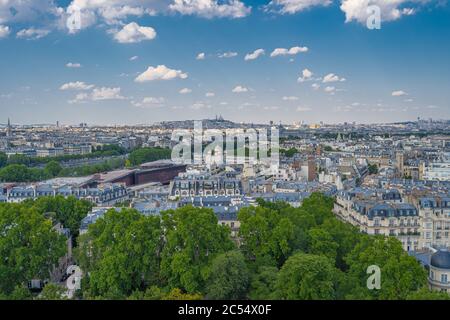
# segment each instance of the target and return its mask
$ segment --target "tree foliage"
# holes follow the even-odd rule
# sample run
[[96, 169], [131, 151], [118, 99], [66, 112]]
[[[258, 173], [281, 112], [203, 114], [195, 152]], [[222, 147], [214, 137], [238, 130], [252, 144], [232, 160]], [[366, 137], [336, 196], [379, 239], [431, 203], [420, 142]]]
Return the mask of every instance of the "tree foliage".
[[249, 282], [249, 272], [244, 257], [240, 251], [230, 251], [219, 255], [212, 261], [208, 277], [206, 288], [206, 297], [212, 299], [222, 299], [233, 300], [245, 298]]
[[162, 252], [161, 267], [161, 274], [167, 282], [170, 287], [174, 287], [182, 289], [189, 293], [195, 293], [204, 289], [207, 270], [208, 266], [215, 256], [226, 251], [233, 249], [234, 245], [230, 237], [230, 233], [228, 228], [218, 224], [217, 218], [211, 209], [201, 208], [195, 208], [191, 206], [187, 206], [174, 210], [170, 210], [163, 213], [162, 218], [163, 228], [165, 231], [165, 244]]
[[53, 230], [51, 221], [47, 219], [35, 209], [18, 204], [1, 204], [0, 210], [0, 292], [7, 295], [11, 294], [17, 286], [22, 286], [26, 285], [27, 281], [34, 279], [48, 279], [50, 271], [57, 263], [59, 258], [65, 254], [66, 249], [64, 237], [58, 234]]
[[171, 155], [171, 151], [172, 150], [158, 147], [151, 148], [139, 148], [135, 150], [130, 153], [128, 159], [131, 165], [135, 166], [143, 163], [148, 162], [154, 161], [162, 159], [169, 159]]
[[83, 289], [85, 297], [96, 297], [117, 299], [129, 296], [133, 291], [153, 285], [158, 284], [161, 246], [161, 231], [159, 218], [154, 216], [145, 216], [133, 209], [122, 209], [122, 211], [109, 210], [104, 217], [90, 226], [88, 232], [79, 237], [79, 247], [77, 251], [77, 259], [82, 270], [89, 275]]

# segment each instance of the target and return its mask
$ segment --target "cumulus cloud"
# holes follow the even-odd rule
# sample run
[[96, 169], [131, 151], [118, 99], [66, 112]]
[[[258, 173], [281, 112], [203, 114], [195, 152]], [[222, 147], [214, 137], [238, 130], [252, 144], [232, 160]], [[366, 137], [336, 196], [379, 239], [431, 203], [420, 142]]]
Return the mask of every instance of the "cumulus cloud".
[[393, 96], [405, 96], [409, 94], [407, 93], [406, 92], [402, 90], [397, 90], [399, 91], [394, 91], [390, 94]]
[[185, 79], [188, 77], [187, 73], [182, 72], [181, 70], [177, 70], [171, 69], [163, 65], [159, 65], [156, 67], [149, 66], [147, 70], [139, 75], [135, 80], [137, 82], [142, 82], [158, 80], [171, 80], [176, 78]]
[[55, 3], [57, 1], [45, 0], [0, 0], [0, 23], [15, 23], [36, 22], [40, 21], [44, 18], [50, 19], [59, 16], [63, 9], [57, 7]]
[[188, 94], [192, 92], [192, 90], [188, 88], [184, 88], [180, 90], [179, 93], [182, 94]]
[[214, 97], [215, 95], [215, 93], [213, 92], [208, 92], [204, 95], [207, 97]]
[[313, 71], [312, 73], [309, 69], [305, 68], [302, 72], [302, 75], [296, 80], [299, 82], [303, 82], [309, 80], [311, 80], [313, 75]]
[[93, 86], [95, 85], [86, 84], [85, 82], [77, 81], [75, 82], [71, 82], [61, 85], [60, 90], [89, 90], [95, 87]]
[[7, 37], [10, 33], [10, 29], [9, 26], [1, 25], [0, 26], [0, 39], [3, 38]]
[[[135, 0], [72, 0], [68, 7], [64, 10], [61, 16], [62, 23], [68, 27], [70, 33], [75, 33], [82, 29], [89, 27], [97, 23], [104, 23], [108, 25], [124, 25], [126, 20], [130, 17], [141, 17], [145, 15], [155, 15], [160, 7], [162, 6], [162, 2]], [[67, 23], [72, 21], [78, 23]]]
[[121, 88], [119, 87], [114, 88], [106, 87], [101, 87], [99, 88], [95, 88], [89, 93], [81, 93], [77, 94], [73, 100], [69, 100], [69, 103], [73, 104], [74, 103], [84, 103], [88, 101], [92, 101], [115, 100], [120, 100], [127, 99], [121, 95]]
[[247, 88], [243, 86], [239, 85], [237, 86], [234, 88], [233, 88], [232, 92], [235, 93], [244, 93], [249, 91], [248, 88]]
[[122, 6], [106, 6], [99, 9], [99, 13], [105, 20], [106, 24], [120, 24], [122, 20], [126, 19], [129, 16], [134, 16], [141, 17], [144, 15], [154, 15], [156, 14], [155, 10], [148, 8], [139, 7], [135, 7], [127, 5]]
[[218, 53], [218, 57], [221, 58], [230, 58], [235, 57], [239, 54], [236, 52], [227, 52], [219, 54]]
[[184, 15], [195, 15], [206, 18], [212, 18], [216, 17], [225, 18], [243, 18], [250, 14], [251, 10], [251, 7], [246, 7], [244, 3], [239, 0], [174, 0], [174, 2], [169, 5], [169, 9]]
[[310, 8], [316, 6], [328, 6], [333, 2], [330, 0], [271, 0], [268, 5], [264, 6], [264, 10], [267, 11], [274, 12], [282, 14], [293, 14]]
[[343, 82], [347, 80], [344, 78], [342, 78], [337, 75], [333, 73], [328, 73], [323, 79], [323, 83], [339, 82]]
[[121, 95], [121, 89], [120, 87], [112, 88], [104, 87], [100, 87], [102, 88], [95, 88], [92, 92], [91, 97], [93, 101], [104, 100], [119, 100], [124, 99], [126, 98]]
[[302, 47], [296, 46], [289, 49], [285, 48], [278, 48], [274, 49], [270, 55], [272, 57], [281, 56], [292, 55], [296, 55], [300, 53], [304, 53], [308, 51], [309, 49], [306, 47]]
[[136, 56], [133, 56], [129, 58], [129, 61], [134, 61], [138, 59], [140, 57]]
[[30, 29], [23, 29], [16, 33], [17, 38], [20, 38], [30, 40], [36, 40], [42, 38], [46, 36], [50, 33], [50, 30], [44, 29], [28, 28]]
[[363, 24], [366, 24], [368, 18], [372, 13], [367, 11], [368, 7], [373, 5], [380, 8], [381, 20], [384, 21], [393, 21], [402, 17], [402, 16], [414, 14], [415, 10], [414, 8], [405, 6], [412, 3], [424, 3], [428, 1], [420, 0], [415, 1], [407, 0], [392, 0], [388, 1], [384, 0], [342, 0], [340, 8], [345, 14], [346, 18], [346, 22], [356, 21]]
[[66, 64], [66, 67], [71, 68], [80, 68], [83, 66], [79, 63], [74, 63], [70, 62]]
[[257, 49], [251, 53], [246, 54], [245, 58], [243, 58], [247, 61], [250, 60], [254, 60], [261, 56], [265, 54], [265, 50], [263, 49]]
[[315, 90], [321, 89], [320, 88], [321, 86], [317, 83], [314, 83], [310, 86]]
[[324, 91], [331, 94], [335, 94], [334, 93], [336, 90], [337, 89], [333, 86], [328, 86], [326, 87], [325, 87]]
[[139, 26], [136, 22], [131, 22], [123, 27], [123, 28], [114, 35], [114, 39], [120, 43], [137, 43], [146, 40], [153, 40], [156, 36], [156, 32], [152, 27]]
[[287, 101], [295, 101], [299, 100], [299, 98], [295, 96], [284, 96], [283, 95], [282, 100]]
[[203, 52], [201, 53], [200, 53], [197, 55], [196, 60], [204, 60], [205, 58], [205, 53]]

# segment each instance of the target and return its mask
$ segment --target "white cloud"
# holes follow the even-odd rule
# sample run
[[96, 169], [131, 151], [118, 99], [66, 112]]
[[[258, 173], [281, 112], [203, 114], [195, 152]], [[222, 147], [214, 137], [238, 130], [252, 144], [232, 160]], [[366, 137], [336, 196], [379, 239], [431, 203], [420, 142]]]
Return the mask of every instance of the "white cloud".
[[185, 79], [188, 77], [187, 73], [182, 72], [181, 70], [177, 70], [171, 69], [163, 65], [159, 65], [156, 67], [149, 66], [147, 70], [139, 75], [135, 80], [137, 82], [142, 82], [158, 80], [171, 80], [176, 78]]
[[333, 94], [336, 90], [337, 89], [333, 86], [328, 86], [323, 90], [328, 93], [332, 93]]
[[254, 60], [261, 56], [265, 54], [265, 50], [263, 49], [256, 49], [254, 52], [246, 54], [245, 58], [243, 58], [247, 61], [250, 60]]
[[272, 53], [269, 55], [272, 57], [290, 55], [296, 55], [296, 54], [308, 52], [309, 49], [306, 47], [302, 47], [296, 46], [289, 49], [285, 48], [278, 48], [274, 49]]
[[306, 107], [301, 106], [297, 107], [297, 112], [305, 112], [313, 110], [309, 107]]
[[214, 97], [215, 95], [215, 93], [213, 92], [208, 92], [204, 95], [207, 97]]
[[314, 83], [310, 86], [315, 90], [321, 89], [320, 88], [321, 86], [317, 83]]
[[30, 40], [36, 40], [42, 38], [46, 36], [50, 33], [50, 30], [44, 29], [28, 28], [30, 29], [23, 29], [16, 33], [17, 38], [20, 38]]
[[87, 101], [92, 101], [115, 100], [122, 100], [126, 98], [121, 95], [121, 87], [114, 88], [104, 87], [100, 88], [96, 88], [90, 93], [80, 93], [76, 95], [75, 99], [67, 101], [72, 104], [75, 103], [84, 103]]
[[236, 52], [227, 52], [219, 54], [218, 53], [218, 57], [221, 58], [230, 58], [235, 57], [239, 54]]
[[203, 52], [201, 53], [200, 53], [197, 55], [196, 60], [204, 60], [205, 58], [205, 53]]
[[71, 82], [63, 84], [60, 88], [60, 90], [89, 90], [95, 87], [93, 86], [95, 85], [90, 85], [80, 81], [75, 81], [77, 82]]
[[140, 57], [136, 56], [133, 56], [129, 58], [129, 61], [134, 61], [138, 59]]
[[299, 82], [303, 82], [311, 79], [313, 75], [313, 71], [312, 73], [309, 69], [305, 69], [302, 71], [302, 75], [296, 80]]
[[126, 25], [125, 21], [130, 17], [141, 17], [145, 15], [154, 16], [160, 8], [167, 5], [162, 1], [123, 0], [72, 0], [66, 10], [59, 8], [64, 11], [60, 15], [61, 23], [65, 28], [68, 21], [77, 21], [81, 22], [74, 25], [68, 24], [69, 33], [75, 33], [82, 29], [87, 28], [97, 23], [105, 23], [108, 25]]
[[144, 15], [155, 15], [156, 13], [155, 11], [149, 8], [137, 7], [126, 5], [123, 6], [106, 6], [99, 9], [99, 13], [105, 20], [106, 24], [120, 24], [122, 20], [130, 16], [134, 16], [141, 17]]
[[92, 93], [90, 98], [94, 101], [103, 100], [118, 100], [125, 99], [125, 97], [121, 96], [121, 89], [120, 87], [114, 88], [103, 87], [99, 88], [95, 88]]
[[7, 37], [10, 33], [10, 29], [9, 26], [1, 25], [0, 26], [0, 39], [3, 38]]
[[282, 14], [293, 14], [310, 8], [314, 6], [328, 6], [333, 2], [330, 0], [271, 0], [268, 5], [264, 6], [264, 11], [276, 12]]
[[192, 90], [188, 88], [184, 88], [180, 90], [179, 93], [182, 94], [188, 94], [192, 92]]
[[137, 43], [146, 40], [153, 40], [156, 36], [156, 32], [153, 28], [149, 27], [139, 26], [136, 22], [131, 22], [123, 27], [123, 28], [114, 35], [114, 39], [120, 43]]
[[249, 89], [243, 86], [239, 85], [235, 87], [232, 91], [234, 93], [242, 93], [250, 91], [248, 90]]
[[0, 0], [0, 24], [5, 23], [21, 23], [19, 24], [42, 21], [43, 16], [48, 20], [49, 20], [58, 16], [63, 9], [57, 9], [55, 2], [57, 1], [47, 0]]
[[74, 63], [70, 62], [66, 64], [66, 67], [71, 68], [80, 68], [83, 66], [79, 63]]
[[237, 18], [242, 18], [250, 14], [251, 10], [251, 7], [246, 7], [244, 3], [239, 0], [174, 0], [174, 2], [169, 5], [169, 9], [176, 12], [180, 13], [184, 15], [196, 15], [201, 17], [210, 18], [218, 17]]
[[287, 101], [295, 101], [299, 100], [299, 98], [295, 96], [284, 96], [283, 95], [282, 100]]
[[397, 90], [399, 91], [393, 91], [391, 94], [391, 95], [396, 97], [399, 96], [405, 96], [409, 94], [407, 93], [406, 92], [402, 90]]
[[198, 110], [206, 108], [211, 108], [211, 105], [206, 104], [205, 102], [199, 101], [200, 102], [196, 102], [189, 107], [194, 110]]
[[342, 0], [340, 8], [345, 14], [346, 18], [346, 22], [356, 21], [365, 25], [369, 17], [372, 13], [367, 13], [367, 8], [372, 5], [380, 7], [381, 19], [383, 21], [393, 21], [398, 19], [405, 15], [409, 15], [414, 14], [415, 10], [413, 8], [405, 7], [405, 5], [410, 4], [414, 2], [419, 3], [424, 3], [428, 1], [420, 0], [415, 1], [407, 0], [388, 0], [390, 1], [382, 0]]
[[164, 105], [165, 101], [164, 97], [146, 97], [142, 99], [143, 100], [138, 102], [136, 101], [131, 101], [131, 104], [137, 107], [141, 107], [145, 108], [150, 107], [159, 107]]
[[333, 73], [328, 73], [323, 79], [323, 83], [339, 82], [343, 82], [347, 80], [345, 78], [341, 78], [337, 75]]

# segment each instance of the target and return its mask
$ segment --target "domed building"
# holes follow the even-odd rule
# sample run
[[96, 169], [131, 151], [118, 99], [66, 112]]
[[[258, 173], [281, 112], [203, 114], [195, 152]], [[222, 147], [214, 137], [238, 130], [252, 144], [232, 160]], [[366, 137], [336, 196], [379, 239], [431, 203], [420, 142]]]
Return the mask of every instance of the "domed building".
[[438, 291], [446, 292], [450, 293], [450, 252], [447, 250], [439, 250], [432, 255], [430, 261], [430, 266], [429, 281], [430, 289]]

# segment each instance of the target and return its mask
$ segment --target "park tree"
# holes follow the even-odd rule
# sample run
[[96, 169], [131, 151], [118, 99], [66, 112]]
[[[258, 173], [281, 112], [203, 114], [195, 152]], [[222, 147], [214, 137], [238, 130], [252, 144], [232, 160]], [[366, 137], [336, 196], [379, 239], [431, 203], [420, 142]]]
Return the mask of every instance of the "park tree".
[[62, 169], [62, 167], [59, 162], [55, 161], [49, 161], [45, 166], [44, 170], [47, 175], [51, 177], [55, 177], [58, 176]]
[[86, 200], [80, 200], [72, 196], [66, 198], [60, 194], [54, 197], [41, 197], [33, 201], [29, 200], [24, 203], [34, 208], [39, 212], [43, 214], [47, 214], [56, 221], [61, 223], [65, 227], [70, 229], [72, 235], [78, 235], [79, 228], [82, 220], [92, 208], [92, 203]]
[[426, 286], [425, 286], [420, 289], [409, 294], [406, 298], [406, 300], [450, 300], [450, 297], [449, 293], [445, 292], [436, 291], [432, 291]]
[[57, 263], [59, 258], [66, 253], [65, 238], [53, 229], [52, 222], [39, 213], [35, 209], [26, 207], [19, 204], [1, 204], [0, 209], [0, 292], [4, 294], [9, 295], [18, 286], [26, 285], [27, 281], [34, 279], [39, 279], [44, 280], [49, 278], [50, 272]]
[[173, 288], [169, 293], [164, 296], [163, 296], [161, 300], [202, 300], [203, 296], [201, 294], [197, 293], [187, 293], [178, 288]]
[[327, 196], [323, 194], [318, 192], [314, 192], [308, 198], [304, 199], [301, 208], [314, 216], [317, 225], [323, 224], [326, 219], [330, 218], [334, 218], [332, 210], [334, 203], [333, 198]]
[[363, 238], [368, 236], [359, 232], [357, 228], [349, 224], [339, 220], [334, 217], [325, 220], [323, 224], [320, 227], [320, 229], [326, 231], [330, 235], [335, 243], [338, 244], [336, 250], [336, 267], [343, 271], [347, 271], [348, 267], [344, 259], [354, 248], [359, 242]]
[[[366, 237], [361, 240], [349, 254], [346, 258], [346, 262], [349, 267], [348, 275], [353, 279], [354, 288], [349, 292], [349, 296], [354, 297], [389, 300], [406, 299], [408, 295], [416, 291], [427, 284], [427, 276], [425, 270], [414, 257], [408, 255], [403, 249], [400, 241], [392, 237], [374, 236], [376, 237]], [[380, 276], [381, 280], [379, 290], [368, 288], [367, 283], [369, 276], [366, 272], [370, 266], [378, 266], [381, 272]]]
[[159, 216], [145, 216], [133, 209], [123, 209], [119, 212], [111, 208], [104, 216], [89, 227], [87, 232], [79, 237], [79, 245], [76, 251], [77, 260], [84, 273], [89, 275], [85, 280], [85, 284], [81, 286], [85, 297], [110, 298], [116, 299], [128, 297], [133, 291], [159, 284], [159, 266], [161, 250], [161, 233]]
[[276, 267], [270, 266], [260, 266], [257, 270], [252, 276], [251, 281], [249, 293], [249, 298], [253, 300], [268, 300], [274, 298], [274, 295], [277, 278], [278, 270]]
[[254, 261], [267, 260], [268, 257], [273, 260], [274, 264], [266, 264], [280, 267], [295, 250], [306, 250], [309, 242], [308, 235], [308, 230], [316, 225], [314, 214], [306, 211], [302, 208], [294, 208], [285, 203], [271, 203], [260, 200], [258, 207], [250, 207], [241, 209], [237, 217], [241, 223], [240, 228], [240, 236], [242, 239], [242, 244], [241, 248], [249, 261]]
[[0, 152], [0, 168], [4, 167], [5, 166], [6, 166], [8, 160], [8, 156], [3, 152]]
[[50, 283], [46, 285], [45, 286], [41, 292], [37, 297], [37, 300], [68, 300], [67, 296], [65, 296], [65, 292], [66, 290], [60, 285], [52, 283]]
[[148, 162], [154, 161], [162, 159], [170, 159], [171, 154], [171, 150], [169, 149], [157, 147], [150, 148], [139, 148], [134, 150], [129, 154], [128, 159], [131, 165], [135, 166], [143, 163]]
[[289, 258], [279, 271], [277, 279], [275, 295], [277, 299], [298, 300], [308, 300], [331, 299], [335, 299], [335, 288], [337, 275], [339, 271], [335, 269], [330, 259], [324, 256], [301, 253], [296, 253]]
[[218, 224], [217, 218], [211, 209], [201, 208], [195, 208], [191, 206], [186, 206], [173, 210], [169, 210], [162, 213], [162, 221], [164, 233], [165, 244], [162, 252], [161, 269], [161, 274], [170, 288], [179, 288], [188, 293], [195, 293], [199, 292], [205, 288], [205, 282], [209, 265], [217, 255], [230, 250], [234, 248], [235, 244], [231, 241], [229, 228]]
[[208, 274], [208, 278], [206, 286], [206, 297], [210, 299], [222, 299], [233, 300], [245, 298], [249, 282], [249, 272], [244, 257], [240, 251], [230, 251], [219, 255], [213, 260]]
[[337, 250], [339, 245], [327, 231], [321, 228], [314, 228], [309, 231], [310, 243], [310, 247], [309, 252], [313, 254], [327, 256], [334, 264], [337, 256]]
[[33, 180], [33, 176], [31, 171], [25, 165], [19, 164], [13, 164], [5, 166], [1, 169], [0, 170], [0, 180], [4, 182], [26, 182], [31, 181]]

